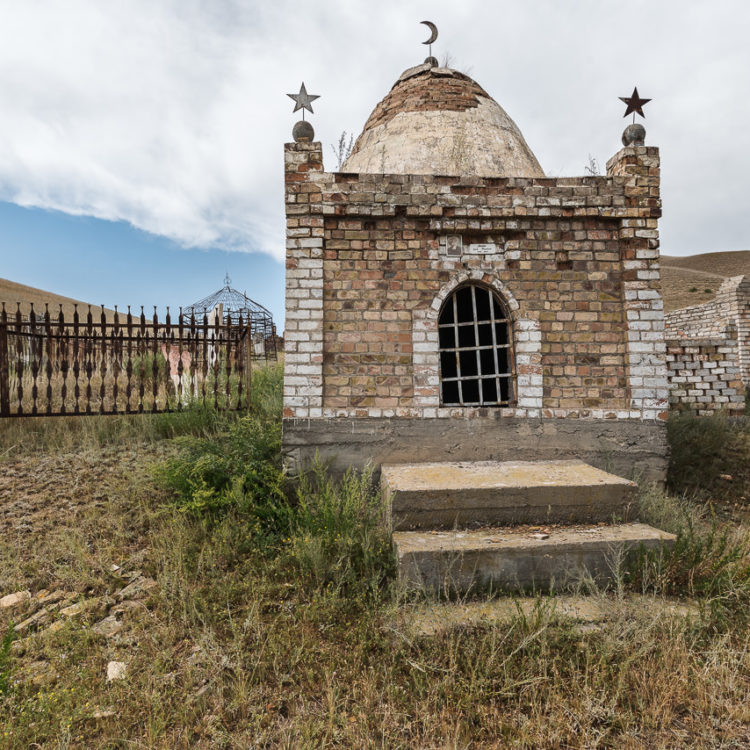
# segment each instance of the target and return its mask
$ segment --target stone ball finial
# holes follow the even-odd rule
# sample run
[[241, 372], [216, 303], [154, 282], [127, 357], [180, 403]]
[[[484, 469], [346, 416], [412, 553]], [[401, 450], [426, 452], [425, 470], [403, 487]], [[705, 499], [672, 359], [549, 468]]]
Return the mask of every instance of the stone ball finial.
[[295, 142], [311, 142], [314, 137], [314, 128], [308, 121], [300, 120], [294, 125], [292, 134]]
[[632, 123], [626, 127], [622, 135], [622, 142], [624, 146], [643, 146], [645, 141], [646, 131], [644, 126], [639, 123]]
[[430, 65], [428, 66], [432, 67], [438, 67], [439, 63], [436, 57], [432, 56], [428, 56], [426, 59], [425, 57], [424, 64]]

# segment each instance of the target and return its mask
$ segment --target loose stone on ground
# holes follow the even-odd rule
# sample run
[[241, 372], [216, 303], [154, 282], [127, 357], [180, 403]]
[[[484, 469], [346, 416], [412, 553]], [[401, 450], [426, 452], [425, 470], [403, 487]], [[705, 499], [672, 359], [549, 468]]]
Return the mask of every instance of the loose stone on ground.
[[28, 591], [21, 591], [9, 594], [0, 598], [0, 609], [5, 609], [17, 606], [17, 605], [27, 601], [31, 598], [31, 593]]
[[107, 682], [125, 679], [126, 676], [127, 666], [124, 662], [114, 661], [110, 661], [107, 666]]

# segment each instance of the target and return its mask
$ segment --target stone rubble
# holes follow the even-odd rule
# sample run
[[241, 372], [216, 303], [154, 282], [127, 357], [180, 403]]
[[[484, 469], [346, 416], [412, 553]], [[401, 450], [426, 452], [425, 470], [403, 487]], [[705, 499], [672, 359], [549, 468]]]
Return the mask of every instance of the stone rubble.
[[[44, 637], [60, 631], [67, 622], [96, 621], [91, 627], [92, 632], [108, 639], [121, 635], [127, 627], [127, 620], [139, 612], [147, 610], [142, 598], [158, 584], [154, 579], [142, 576], [140, 571], [134, 571], [134, 575], [123, 575], [121, 581], [131, 581], [112, 596], [85, 596], [75, 592], [59, 589], [51, 591], [43, 589], [33, 595], [28, 591], [16, 592], [0, 597], [1, 609], [25, 607], [24, 618], [14, 626], [15, 632], [24, 639], [35, 633]], [[23, 641], [14, 641], [13, 646], [14, 653], [22, 653], [25, 648]]]
[[117, 601], [121, 601], [128, 599], [135, 598], [144, 594], [157, 585], [156, 581], [150, 578], [139, 575], [120, 591], [114, 595]]
[[0, 609], [5, 609], [17, 606], [17, 605], [27, 601], [31, 598], [31, 593], [28, 591], [19, 591], [7, 595], [0, 598]]

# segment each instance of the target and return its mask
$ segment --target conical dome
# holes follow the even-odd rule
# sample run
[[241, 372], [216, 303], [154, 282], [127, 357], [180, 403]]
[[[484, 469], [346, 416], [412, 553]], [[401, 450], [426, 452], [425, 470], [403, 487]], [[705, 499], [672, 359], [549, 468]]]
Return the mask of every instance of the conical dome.
[[405, 71], [384, 99], [375, 107], [342, 170], [348, 172], [414, 174], [472, 175], [486, 177], [543, 177], [544, 173], [517, 126], [502, 108], [472, 79], [458, 71], [423, 64]]

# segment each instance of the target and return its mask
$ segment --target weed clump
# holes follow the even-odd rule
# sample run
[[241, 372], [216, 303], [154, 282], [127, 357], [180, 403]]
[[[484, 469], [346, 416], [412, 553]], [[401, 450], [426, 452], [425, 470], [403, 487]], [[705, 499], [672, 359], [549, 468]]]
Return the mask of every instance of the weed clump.
[[233, 422], [225, 432], [204, 438], [183, 438], [179, 440], [180, 452], [159, 467], [157, 474], [180, 510], [201, 521], [216, 525], [228, 522], [244, 536], [241, 545], [256, 553], [276, 559], [278, 572], [288, 577], [290, 572], [308, 589], [362, 593], [369, 596], [381, 590], [391, 578], [394, 570], [389, 532], [381, 498], [374, 485], [371, 469], [361, 472], [349, 470], [339, 482], [331, 477], [324, 463], [319, 461], [294, 482], [284, 474], [281, 458], [281, 369], [267, 369], [253, 379], [253, 396], [251, 413]]
[[698, 417], [688, 412], [679, 412], [671, 415], [668, 422], [668, 436], [671, 452], [667, 481], [669, 488], [676, 493], [695, 492], [699, 490], [710, 491], [716, 484], [721, 473], [730, 473], [730, 449], [738, 430], [737, 426], [721, 413], [706, 417]]
[[632, 576], [634, 585], [644, 591], [654, 591], [659, 594], [698, 597], [707, 602], [718, 602], [744, 617], [750, 602], [750, 538], [745, 534], [719, 522], [709, 509], [665, 493], [653, 485], [641, 492], [640, 513], [643, 520], [677, 536], [674, 546], [658, 553], [641, 557]]
[[385, 510], [381, 497], [373, 485], [371, 468], [360, 473], [350, 469], [339, 483], [333, 480], [322, 462], [318, 462], [308, 474], [302, 478], [297, 489], [296, 502], [291, 519], [291, 528], [286, 547], [287, 557], [311, 589], [333, 588], [340, 593], [362, 593], [369, 596], [381, 591], [395, 572], [395, 568]]
[[231, 511], [247, 516], [254, 516], [259, 530], [278, 534], [283, 531], [287, 506], [281, 462], [281, 404], [278, 396], [282, 374], [280, 367], [258, 370], [253, 381], [251, 412], [228, 424], [226, 430], [204, 437], [185, 437], [178, 440], [179, 453], [160, 467], [157, 473], [165, 487], [171, 491], [178, 508], [195, 516], [215, 519]]

